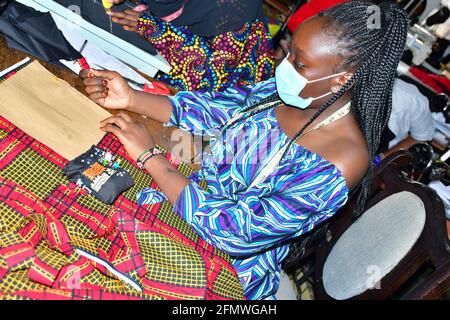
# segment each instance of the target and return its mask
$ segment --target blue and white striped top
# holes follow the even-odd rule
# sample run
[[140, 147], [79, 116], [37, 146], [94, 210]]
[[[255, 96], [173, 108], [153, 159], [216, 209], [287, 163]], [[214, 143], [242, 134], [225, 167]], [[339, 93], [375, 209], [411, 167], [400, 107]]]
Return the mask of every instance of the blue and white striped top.
[[[250, 106], [275, 93], [276, 89], [274, 78], [267, 81], [239, 88], [235, 87], [219, 93], [203, 93], [181, 92], [171, 98], [172, 114], [167, 126], [176, 126], [186, 131], [211, 136], [212, 151], [202, 159], [202, 169], [191, 176], [191, 183], [183, 190], [174, 206], [174, 211], [190, 224], [195, 231], [208, 242], [232, 256], [235, 268], [244, 288], [246, 299], [273, 299], [278, 288], [281, 263], [288, 253], [288, 241], [310, 230], [331, 216], [347, 202], [348, 190], [345, 179], [334, 165], [320, 156], [294, 143], [273, 173], [261, 183], [251, 186], [253, 180], [267, 163], [267, 159], [280, 150], [290, 140], [278, 124], [273, 108], [253, 116], [230, 127], [222, 139], [218, 134], [228, 120], [244, 108]], [[150, 193], [148, 189], [139, 195], [140, 203], [147, 203]], [[208, 185], [208, 191], [204, 191], [198, 184], [204, 178]]]

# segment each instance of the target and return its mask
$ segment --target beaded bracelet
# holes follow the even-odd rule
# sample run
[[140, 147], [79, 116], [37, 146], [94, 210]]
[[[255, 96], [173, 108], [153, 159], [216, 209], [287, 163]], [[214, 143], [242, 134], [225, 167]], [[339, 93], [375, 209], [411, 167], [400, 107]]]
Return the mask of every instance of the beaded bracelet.
[[146, 162], [153, 157], [159, 154], [162, 154], [162, 151], [155, 146], [141, 153], [142, 154], [138, 157], [137, 164], [140, 169], [144, 169], [145, 165]]

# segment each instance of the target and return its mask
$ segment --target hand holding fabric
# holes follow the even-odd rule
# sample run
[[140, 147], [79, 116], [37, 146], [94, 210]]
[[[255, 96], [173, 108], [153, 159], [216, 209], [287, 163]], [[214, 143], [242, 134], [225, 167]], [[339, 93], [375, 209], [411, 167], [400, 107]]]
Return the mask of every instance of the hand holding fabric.
[[155, 144], [145, 125], [141, 122], [135, 121], [127, 114], [123, 112], [119, 112], [114, 116], [108, 118], [100, 122], [101, 130], [107, 132], [113, 133], [120, 141], [124, 146], [131, 158], [136, 161], [142, 153], [150, 148], [155, 146]]
[[82, 70], [79, 75], [82, 80], [89, 98], [104, 108], [113, 109], [127, 109], [129, 108], [133, 98], [135, 90], [131, 88], [123, 77], [119, 73], [111, 71], [103, 70], [102, 71], [90, 69], [91, 70]]

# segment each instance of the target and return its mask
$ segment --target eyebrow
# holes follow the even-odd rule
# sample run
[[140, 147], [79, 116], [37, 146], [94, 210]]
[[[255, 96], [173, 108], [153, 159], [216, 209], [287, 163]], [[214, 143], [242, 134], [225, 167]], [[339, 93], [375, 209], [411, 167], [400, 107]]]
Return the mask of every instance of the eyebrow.
[[297, 47], [291, 47], [296, 55], [298, 54], [302, 57], [307, 59], [308, 60], [309, 60], [308, 57], [307, 53], [306, 55], [304, 51]]

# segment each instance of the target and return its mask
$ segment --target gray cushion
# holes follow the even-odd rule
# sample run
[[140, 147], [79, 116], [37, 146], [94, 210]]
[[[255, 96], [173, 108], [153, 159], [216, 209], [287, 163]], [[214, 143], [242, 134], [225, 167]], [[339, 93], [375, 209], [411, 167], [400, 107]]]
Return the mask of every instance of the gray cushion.
[[323, 282], [325, 290], [332, 298], [340, 300], [350, 298], [360, 294], [371, 288], [379, 289], [379, 281], [386, 275], [407, 255], [422, 233], [426, 217], [424, 205], [420, 198], [411, 192], [404, 191], [392, 195], [384, 199], [368, 210], [345, 232], [332, 249], [324, 265], [323, 276]]

